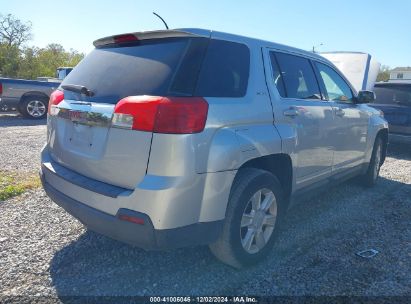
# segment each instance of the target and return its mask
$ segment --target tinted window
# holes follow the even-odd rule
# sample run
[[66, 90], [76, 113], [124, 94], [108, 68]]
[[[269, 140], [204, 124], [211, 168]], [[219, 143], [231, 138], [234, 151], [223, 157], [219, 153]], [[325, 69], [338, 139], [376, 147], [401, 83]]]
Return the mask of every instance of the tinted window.
[[381, 87], [377, 86], [373, 89], [376, 95], [376, 99], [373, 103], [380, 104], [402, 104], [411, 105], [411, 86], [387, 86]]
[[[308, 59], [297, 56], [281, 53], [275, 53], [281, 75], [277, 73], [277, 79], [274, 80], [280, 93], [282, 97], [305, 99], [321, 99], [320, 90], [311, 65]], [[285, 89], [281, 88], [281, 79], [284, 83]]]
[[353, 95], [351, 90], [349, 86], [340, 75], [331, 68], [326, 65], [320, 63], [316, 63], [320, 74], [325, 86], [326, 92], [328, 96], [328, 100], [349, 102], [353, 100]]
[[208, 40], [201, 38], [169, 38], [171, 39], [145, 40], [130, 46], [97, 48], [82, 60], [79, 64], [65, 79], [62, 84], [82, 85], [94, 92], [94, 97], [87, 97], [65, 90], [65, 96], [69, 99], [80, 99], [94, 102], [111, 103], [116, 103], [123, 97], [137, 95], [182, 96], [193, 95], [197, 78]]
[[242, 44], [219, 40], [210, 40], [206, 55], [204, 59], [198, 81], [198, 87], [196, 93], [197, 96], [212, 97], [241, 97], [246, 94], [249, 75], [250, 60], [250, 56], [248, 47]]

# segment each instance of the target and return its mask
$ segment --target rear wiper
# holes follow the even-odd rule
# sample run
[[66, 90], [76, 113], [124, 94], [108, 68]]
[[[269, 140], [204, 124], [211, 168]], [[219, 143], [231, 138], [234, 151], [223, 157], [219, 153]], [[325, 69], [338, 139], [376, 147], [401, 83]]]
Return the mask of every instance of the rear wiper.
[[60, 86], [65, 90], [72, 91], [78, 93], [91, 97], [94, 95], [94, 92], [93, 92], [84, 86], [78, 85], [77, 85], [68, 84]]

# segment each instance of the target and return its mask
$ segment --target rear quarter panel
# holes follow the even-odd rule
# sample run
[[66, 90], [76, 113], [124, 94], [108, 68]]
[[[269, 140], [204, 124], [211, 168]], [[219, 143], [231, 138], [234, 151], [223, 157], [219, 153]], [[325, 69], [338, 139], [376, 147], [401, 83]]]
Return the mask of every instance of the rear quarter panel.
[[[273, 123], [273, 113], [269, 95], [265, 81], [263, 61], [259, 43], [251, 39], [244, 38], [244, 40], [231, 40], [246, 44], [250, 50], [250, 70], [248, 88], [246, 95], [240, 98], [228, 98], [206, 97], [209, 107], [206, 126], [203, 132], [191, 135], [178, 135], [154, 134], [153, 139], [148, 172], [154, 174], [181, 175], [192, 172], [200, 173], [236, 170], [249, 159], [257, 157], [281, 152], [281, 139]], [[230, 40], [230, 38], [221, 33], [215, 33], [212, 38]], [[184, 162], [178, 161], [182, 157]]]

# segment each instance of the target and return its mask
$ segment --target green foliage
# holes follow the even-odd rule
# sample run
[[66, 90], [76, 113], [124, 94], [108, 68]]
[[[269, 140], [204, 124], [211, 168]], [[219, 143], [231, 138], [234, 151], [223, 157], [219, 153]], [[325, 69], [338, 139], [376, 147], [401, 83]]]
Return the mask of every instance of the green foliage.
[[20, 60], [20, 53], [19, 49], [15, 46], [9, 46], [5, 44], [0, 44], [0, 74], [7, 75], [11, 77], [16, 77], [18, 73], [18, 69]]
[[60, 44], [50, 44], [44, 48], [30, 47], [26, 47], [21, 50], [14, 46], [9, 46], [5, 44], [0, 44], [0, 74], [4, 77], [16, 77], [26, 79], [34, 79], [37, 77], [54, 77], [57, 68], [64, 66], [75, 66], [84, 58], [84, 54], [78, 52], [74, 50], [66, 51]]
[[17, 196], [21, 194], [25, 191], [23, 187], [19, 186], [9, 185], [0, 190], [0, 201], [4, 201], [7, 199]]
[[26, 79], [34, 79], [38, 77], [54, 77], [57, 68], [63, 66], [75, 66], [85, 55], [72, 49], [66, 51], [61, 45], [53, 43], [48, 45], [44, 48], [40, 48], [26, 45], [32, 36], [31, 31], [31, 23], [25, 23], [11, 15], [2, 16], [0, 13], [0, 76], [5, 77], [14, 77]]
[[377, 81], [388, 81], [390, 77], [390, 67], [386, 65], [381, 65], [379, 73], [377, 77]]
[[37, 174], [20, 174], [16, 172], [4, 171], [0, 171], [0, 201], [5, 201], [5, 200], [19, 195], [30, 189], [34, 189], [40, 187], [40, 182], [39, 178]]

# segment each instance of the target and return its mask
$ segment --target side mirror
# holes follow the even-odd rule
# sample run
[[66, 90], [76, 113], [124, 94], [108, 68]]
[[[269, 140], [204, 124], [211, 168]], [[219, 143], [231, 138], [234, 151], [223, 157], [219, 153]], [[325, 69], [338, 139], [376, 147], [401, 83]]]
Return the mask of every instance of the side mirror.
[[375, 93], [371, 91], [367, 91], [363, 90], [365, 91], [359, 91], [358, 96], [357, 94], [356, 102], [357, 104], [372, 103], [376, 98]]

